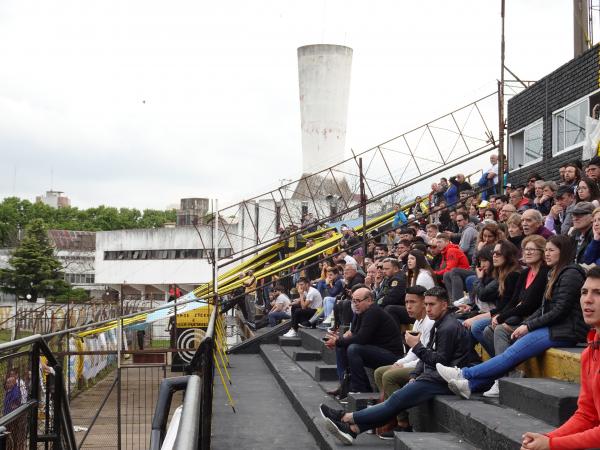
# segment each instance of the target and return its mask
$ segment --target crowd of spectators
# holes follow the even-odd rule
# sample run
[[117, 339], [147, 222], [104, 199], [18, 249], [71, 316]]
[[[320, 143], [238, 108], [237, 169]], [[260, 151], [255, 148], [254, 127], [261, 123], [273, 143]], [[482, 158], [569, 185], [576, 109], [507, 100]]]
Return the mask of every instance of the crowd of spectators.
[[[290, 317], [292, 326], [286, 337], [296, 337], [299, 327], [319, 327], [326, 330], [326, 346], [335, 350], [340, 386], [328, 393], [342, 401], [350, 392], [370, 392], [373, 388], [366, 371], [373, 368], [376, 387], [382, 393], [379, 405], [349, 414], [321, 405], [321, 413], [336, 436], [346, 444], [352, 443], [358, 433], [377, 428], [378, 436], [388, 439], [393, 431], [411, 430], [406, 410], [438, 394], [456, 394], [468, 399], [476, 391], [490, 398], [499, 396], [498, 379], [509, 374], [519, 377], [518, 364], [553, 347], [571, 347], [590, 339], [595, 343], [586, 350], [584, 364], [598, 365], [596, 330], [600, 329], [600, 289], [589, 288], [600, 284], [600, 241], [600, 157], [595, 157], [584, 167], [577, 162], [561, 167], [558, 180], [546, 180], [533, 173], [521, 187], [507, 183], [498, 170], [498, 158], [494, 154], [479, 180], [472, 186], [462, 173], [432, 184], [429, 196], [417, 197], [408, 209], [395, 204], [392, 224], [370, 233], [363, 252], [361, 237], [348, 227], [342, 227], [340, 247], [322, 255], [321, 261], [306, 264], [318, 270], [310, 272], [299, 267], [290, 287], [279, 282], [263, 299], [266, 317], [262, 324], [274, 326], [279, 321]], [[523, 449], [551, 448], [549, 441], [561, 442], [560, 448], [581, 448], [567, 444], [572, 434], [579, 433], [584, 442], [600, 443], [600, 390], [589, 387], [584, 405], [580, 399], [577, 417], [546, 437], [532, 432], [524, 436]], [[477, 351], [479, 343], [490, 357], [483, 363]], [[504, 194], [497, 194], [499, 182], [504, 184]], [[597, 369], [593, 374], [596, 384], [600, 376]]]

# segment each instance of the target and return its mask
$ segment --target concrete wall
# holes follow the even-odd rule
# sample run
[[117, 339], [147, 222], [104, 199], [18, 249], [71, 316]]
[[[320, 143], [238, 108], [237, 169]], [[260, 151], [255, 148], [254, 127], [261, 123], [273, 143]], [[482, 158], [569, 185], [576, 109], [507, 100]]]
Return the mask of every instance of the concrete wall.
[[558, 170], [561, 165], [582, 158], [582, 147], [553, 156], [552, 151], [553, 138], [552, 113], [559, 109], [596, 91], [600, 88], [599, 79], [599, 46], [595, 46], [579, 57], [570, 61], [508, 101], [507, 130], [508, 136], [543, 117], [543, 161], [511, 171], [508, 178], [510, 183], [524, 184], [529, 176], [536, 171], [545, 179], [558, 179]]
[[299, 87], [302, 135], [303, 174], [315, 173], [335, 163], [341, 162], [344, 158], [344, 154], [352, 56], [352, 49], [347, 47], [335, 45], [310, 45], [298, 48]]

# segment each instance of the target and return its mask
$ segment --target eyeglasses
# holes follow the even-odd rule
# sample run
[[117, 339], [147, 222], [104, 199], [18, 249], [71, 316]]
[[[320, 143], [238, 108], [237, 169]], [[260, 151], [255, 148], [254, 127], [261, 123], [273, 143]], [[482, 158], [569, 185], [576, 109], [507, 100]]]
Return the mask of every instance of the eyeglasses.
[[534, 179], [531, 179], [527, 181], [530, 183], [534, 183], [538, 180]]
[[503, 256], [501, 252], [499, 251], [494, 251], [492, 252], [493, 256]]
[[361, 302], [367, 299], [367, 298], [358, 299], [356, 298], [352, 298], [352, 303], [356, 304]]
[[524, 248], [523, 251], [525, 253], [529, 253], [540, 252], [544, 251], [542, 249], [534, 248]]
[[383, 269], [383, 266], [381, 265], [377, 265], [376, 268], [379, 269]]

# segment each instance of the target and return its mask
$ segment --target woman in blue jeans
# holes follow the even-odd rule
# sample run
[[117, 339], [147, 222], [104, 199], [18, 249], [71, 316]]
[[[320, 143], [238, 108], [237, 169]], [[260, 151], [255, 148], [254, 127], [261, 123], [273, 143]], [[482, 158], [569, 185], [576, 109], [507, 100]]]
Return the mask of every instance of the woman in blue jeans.
[[546, 263], [550, 268], [549, 277], [542, 304], [529, 318], [512, 333], [511, 338], [516, 341], [503, 353], [483, 363], [473, 367], [460, 369], [436, 364], [437, 372], [448, 382], [448, 386], [454, 393], [468, 399], [472, 392], [486, 389], [497, 379], [525, 360], [541, 354], [551, 347], [571, 346], [579, 342], [584, 342], [588, 328], [584, 323], [580, 305], [580, 290], [585, 280], [585, 272], [578, 265], [572, 264], [575, 254], [575, 243], [566, 235], [551, 236], [546, 244], [544, 255]]
[[500, 240], [495, 246], [492, 254], [493, 276], [497, 283], [498, 288], [494, 302], [495, 306], [487, 313], [475, 317], [464, 322], [464, 325], [470, 329], [471, 333], [475, 340], [483, 345], [488, 354], [494, 355], [494, 348], [487, 348], [483, 333], [485, 329], [491, 322], [493, 317], [499, 314], [509, 302], [513, 295], [517, 281], [518, 281], [521, 268], [518, 261], [519, 249], [508, 240]]

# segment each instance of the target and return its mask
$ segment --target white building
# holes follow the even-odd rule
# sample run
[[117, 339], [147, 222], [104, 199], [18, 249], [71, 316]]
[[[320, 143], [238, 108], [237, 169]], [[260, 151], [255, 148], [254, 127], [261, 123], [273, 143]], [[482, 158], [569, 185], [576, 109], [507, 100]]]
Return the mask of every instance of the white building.
[[[194, 227], [184, 227], [96, 232], [95, 276], [96, 283], [117, 290], [122, 289], [124, 298], [161, 300], [167, 298], [169, 285], [176, 284], [185, 292], [191, 291], [199, 285], [208, 282], [212, 279], [212, 266], [209, 260], [212, 250], [212, 228], [208, 226]], [[222, 243], [218, 251], [219, 260], [223, 260], [233, 252], [231, 246]], [[219, 241], [228, 241], [220, 231]]]
[[41, 202], [45, 204], [54, 208], [61, 208], [70, 206], [70, 199], [62, 194], [65, 192], [51, 190], [46, 192], [44, 196], [37, 196], [36, 199], [37, 202]]

